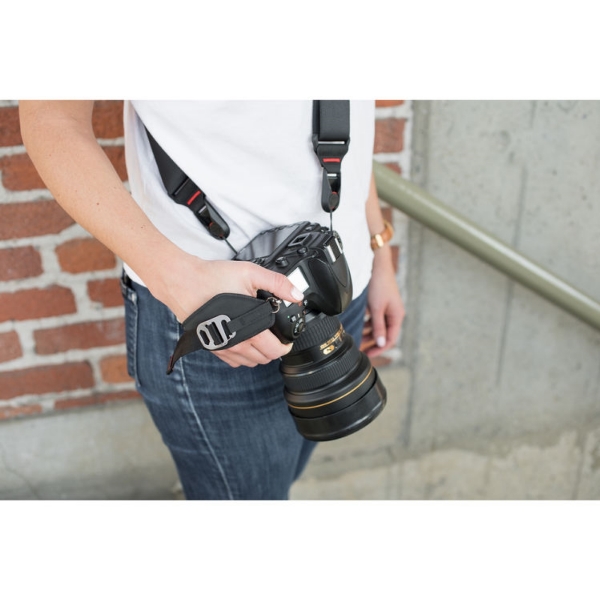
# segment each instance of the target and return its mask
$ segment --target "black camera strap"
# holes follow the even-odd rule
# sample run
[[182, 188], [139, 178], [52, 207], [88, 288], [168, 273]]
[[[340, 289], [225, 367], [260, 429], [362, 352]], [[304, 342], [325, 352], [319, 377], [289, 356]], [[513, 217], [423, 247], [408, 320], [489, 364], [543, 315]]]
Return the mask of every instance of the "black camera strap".
[[[236, 294], [218, 294], [191, 315], [183, 322], [184, 331], [168, 364], [167, 374], [171, 373], [177, 360], [186, 354], [201, 349], [211, 351], [228, 348], [248, 339], [273, 326], [280, 302], [277, 298], [262, 299]], [[347, 152], [349, 143], [350, 115], [349, 101], [314, 100], [313, 105], [313, 147], [323, 169], [321, 206], [330, 216], [339, 206], [341, 186], [341, 161]], [[189, 208], [213, 238], [225, 241], [233, 251], [238, 254], [227, 240], [231, 229], [211, 203], [198, 185], [190, 179], [162, 148], [146, 128], [150, 146], [156, 161], [159, 173], [169, 197], [177, 203]]]
[[[177, 203], [189, 208], [213, 238], [226, 241], [230, 231], [229, 226], [209, 201], [205, 194], [195, 182], [190, 179], [162, 148], [146, 128], [148, 138], [162, 180], [169, 197]], [[234, 248], [230, 246], [234, 252]]]
[[341, 189], [341, 162], [348, 150], [350, 139], [349, 135], [350, 127], [350, 110], [349, 101], [327, 100], [314, 100], [313, 105], [313, 134], [312, 138], [314, 150], [323, 168], [321, 205], [324, 211], [331, 213], [337, 209], [339, 205]]
[[[341, 187], [341, 162], [348, 150], [350, 125], [350, 103], [346, 100], [313, 100], [313, 132], [312, 137], [313, 147], [323, 169], [321, 207], [330, 214], [339, 206]], [[236, 251], [227, 241], [230, 231], [229, 226], [208, 199], [206, 195], [196, 183], [190, 179], [162, 148], [146, 128], [149, 141], [162, 180], [169, 197], [177, 203], [190, 209], [212, 237], [226, 242], [235, 253]]]

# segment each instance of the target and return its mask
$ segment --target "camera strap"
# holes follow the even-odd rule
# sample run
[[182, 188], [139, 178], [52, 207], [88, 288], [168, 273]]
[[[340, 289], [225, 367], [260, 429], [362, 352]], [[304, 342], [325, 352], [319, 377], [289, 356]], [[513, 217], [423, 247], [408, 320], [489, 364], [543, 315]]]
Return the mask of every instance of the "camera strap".
[[[148, 138], [162, 180], [169, 197], [177, 203], [190, 209], [212, 237], [226, 241], [230, 231], [229, 226], [209, 201], [204, 193], [197, 184], [190, 179], [162, 148], [146, 128]], [[230, 246], [234, 252], [236, 250]]]
[[[324, 211], [331, 213], [339, 207], [341, 187], [341, 162], [348, 150], [350, 125], [350, 103], [346, 100], [313, 100], [312, 137], [313, 147], [323, 169], [321, 205]], [[235, 253], [236, 251], [227, 241], [230, 231], [229, 226], [208, 199], [206, 195], [196, 183], [190, 179], [162, 148], [146, 127], [146, 131], [159, 173], [169, 197], [177, 203], [190, 209], [212, 237], [226, 242]]]
[[[177, 344], [168, 366], [167, 374], [171, 373], [177, 360], [188, 353], [202, 349], [212, 351], [231, 347], [272, 327], [281, 301], [275, 297], [266, 300], [238, 294], [218, 294], [189, 316], [183, 323], [184, 332]], [[349, 143], [350, 115], [349, 101], [315, 100], [313, 104], [313, 148], [323, 169], [321, 207], [331, 215], [339, 206], [341, 187], [341, 162], [347, 152]], [[146, 128], [148, 139], [166, 192], [173, 201], [190, 209], [204, 227], [213, 238], [225, 241], [232, 250], [238, 254], [228, 241], [230, 228], [198, 185], [190, 179], [162, 148]]]
[[325, 212], [331, 213], [337, 209], [340, 201], [341, 185], [341, 162], [348, 150], [350, 139], [349, 135], [350, 127], [350, 110], [349, 101], [327, 100], [314, 100], [313, 105], [313, 147], [323, 169], [321, 205]]
[[184, 333], [179, 339], [168, 366], [167, 374], [171, 373], [177, 360], [188, 353], [203, 349], [210, 351], [228, 348], [248, 339], [273, 326], [281, 301], [273, 297], [266, 299], [262, 299], [240, 294], [224, 293], [215, 296], [188, 317], [183, 323]]

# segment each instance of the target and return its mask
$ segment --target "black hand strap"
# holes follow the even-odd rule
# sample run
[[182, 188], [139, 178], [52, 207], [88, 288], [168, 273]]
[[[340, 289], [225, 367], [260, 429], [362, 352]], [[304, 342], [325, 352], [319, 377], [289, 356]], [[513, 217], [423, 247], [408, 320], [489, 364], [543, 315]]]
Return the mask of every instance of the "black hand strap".
[[167, 374], [171, 373], [177, 360], [186, 354], [198, 350], [203, 349], [211, 351], [228, 348], [248, 339], [271, 327], [275, 321], [275, 314], [279, 309], [280, 300], [273, 298], [264, 300], [245, 295], [224, 293], [214, 297], [193, 313], [183, 323], [184, 333], [179, 339], [174, 352], [170, 359]]
[[330, 213], [336, 210], [339, 205], [341, 189], [341, 162], [348, 150], [350, 139], [349, 135], [350, 127], [350, 101], [326, 100], [314, 100], [313, 105], [313, 147], [323, 168], [322, 189], [321, 203], [323, 210]]

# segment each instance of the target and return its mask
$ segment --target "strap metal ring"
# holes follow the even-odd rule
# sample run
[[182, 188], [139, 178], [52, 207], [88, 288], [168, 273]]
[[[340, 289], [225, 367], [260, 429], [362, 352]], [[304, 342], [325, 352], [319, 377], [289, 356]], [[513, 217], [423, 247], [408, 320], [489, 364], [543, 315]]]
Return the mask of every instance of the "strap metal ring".
[[269, 301], [271, 305], [273, 310], [273, 314], [275, 314], [279, 312], [281, 306], [282, 300], [278, 298], [274, 297], [269, 297], [267, 300]]

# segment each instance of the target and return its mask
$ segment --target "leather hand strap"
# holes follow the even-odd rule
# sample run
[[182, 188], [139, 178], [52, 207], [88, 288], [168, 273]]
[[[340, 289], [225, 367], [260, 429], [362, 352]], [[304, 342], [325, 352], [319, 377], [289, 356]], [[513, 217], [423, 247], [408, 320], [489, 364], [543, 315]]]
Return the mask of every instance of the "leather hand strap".
[[179, 339], [174, 352], [170, 359], [167, 374], [171, 373], [177, 360], [186, 354], [197, 350], [204, 349], [209, 351], [228, 348], [248, 339], [271, 327], [275, 321], [275, 314], [279, 309], [279, 299], [271, 298], [264, 300], [240, 294], [228, 294], [224, 293], [214, 297], [188, 317], [183, 323], [184, 333]]

